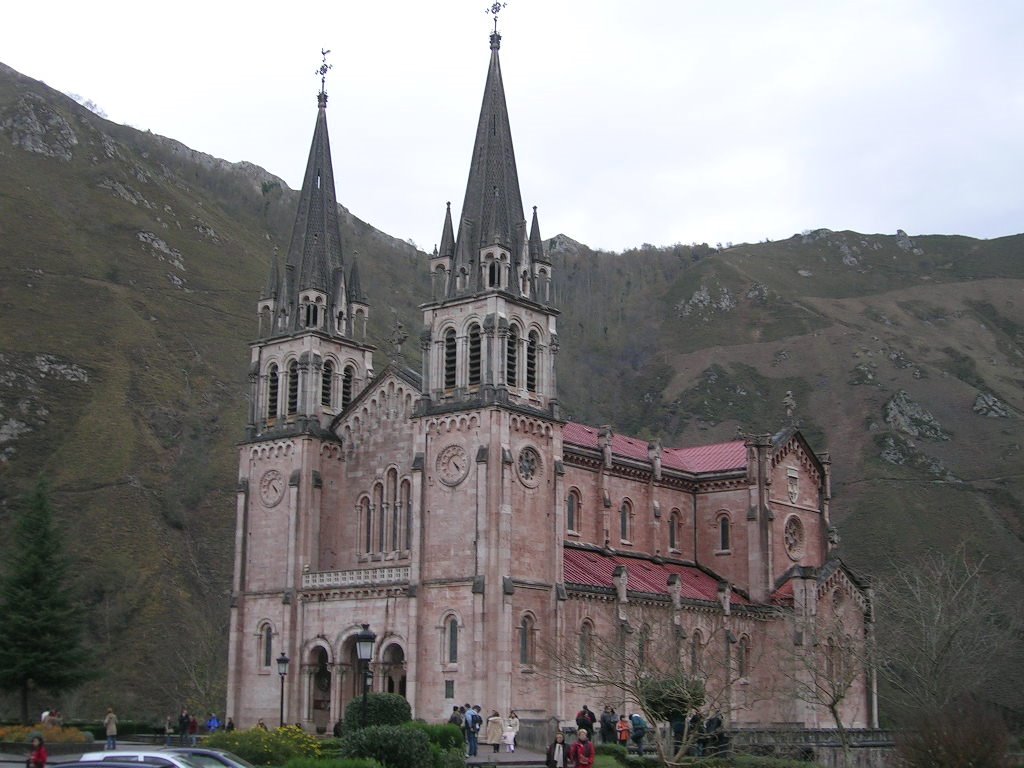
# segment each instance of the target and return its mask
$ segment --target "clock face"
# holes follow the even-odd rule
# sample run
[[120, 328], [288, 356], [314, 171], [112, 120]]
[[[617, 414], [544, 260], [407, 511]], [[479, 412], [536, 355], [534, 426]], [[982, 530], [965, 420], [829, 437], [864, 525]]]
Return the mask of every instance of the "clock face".
[[543, 465], [541, 457], [537, 450], [531, 446], [527, 446], [520, 451], [516, 466], [521, 482], [528, 487], [536, 487], [539, 483], [542, 475]]
[[259, 484], [260, 497], [264, 504], [269, 507], [275, 506], [283, 498], [285, 487], [285, 479], [280, 471], [272, 469], [264, 473]]
[[458, 445], [449, 445], [442, 450], [438, 456], [437, 463], [437, 471], [441, 481], [448, 485], [456, 485], [462, 481], [468, 473], [469, 467], [469, 460], [465, 449]]

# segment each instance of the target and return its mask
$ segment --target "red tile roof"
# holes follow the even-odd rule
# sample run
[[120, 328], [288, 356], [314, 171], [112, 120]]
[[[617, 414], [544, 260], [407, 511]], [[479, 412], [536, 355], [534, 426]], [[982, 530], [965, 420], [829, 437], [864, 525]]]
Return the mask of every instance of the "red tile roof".
[[782, 606], [788, 606], [793, 604], [794, 596], [794, 583], [791, 578], [771, 594], [770, 600], [772, 604]]
[[[744, 470], [746, 466], [747, 451], [743, 440], [687, 448], [662, 448], [662, 468], [694, 473], [705, 473]], [[565, 443], [594, 450], [600, 450], [600, 429], [569, 421], [563, 428], [563, 439]], [[613, 456], [647, 462], [649, 442], [635, 438], [613, 433], [611, 445]]]
[[[663, 595], [669, 595], [667, 584], [669, 575], [678, 573], [682, 587], [682, 598], [718, 602], [718, 581], [711, 575], [695, 566], [669, 562], [657, 563], [647, 559], [566, 546], [563, 555], [565, 583], [584, 586], [614, 588], [612, 576], [617, 566], [624, 566], [628, 574], [627, 589], [631, 591]], [[733, 590], [730, 597], [731, 605], [750, 605], [749, 601]]]

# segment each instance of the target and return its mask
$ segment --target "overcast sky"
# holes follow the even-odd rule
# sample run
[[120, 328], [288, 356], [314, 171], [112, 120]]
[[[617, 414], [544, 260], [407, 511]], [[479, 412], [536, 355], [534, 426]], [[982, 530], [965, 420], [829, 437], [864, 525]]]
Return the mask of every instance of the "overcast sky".
[[[874, 233], [935, 233], [993, 237], [1024, 232], [1024, 1], [932, 0], [740, 2], [512, 0], [500, 15], [501, 61], [525, 206], [537, 205], [545, 238], [561, 232], [597, 248], [621, 250], [638, 244], [774, 240], [819, 227]], [[354, 214], [392, 235], [431, 249], [439, 238], [446, 199], [461, 206], [488, 60], [490, 23], [484, 0], [321, 2], [85, 2], [5, 3], [0, 31], [0, 60], [29, 76], [92, 100], [114, 120], [169, 136], [220, 158], [253, 161], [295, 187], [300, 184], [315, 118], [320, 47], [332, 49], [328, 113], [338, 197]]]

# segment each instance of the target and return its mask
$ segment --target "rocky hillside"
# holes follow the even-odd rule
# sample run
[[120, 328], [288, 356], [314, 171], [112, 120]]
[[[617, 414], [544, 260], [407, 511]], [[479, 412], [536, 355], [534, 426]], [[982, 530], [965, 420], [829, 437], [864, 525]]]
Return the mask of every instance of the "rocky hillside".
[[[286, 248], [296, 197], [278, 178], [248, 163], [231, 164], [189, 149], [177, 142], [108, 122], [63, 95], [0, 65], [0, 525], [8, 525], [11, 502], [41, 475], [49, 477], [69, 548], [79, 564], [77, 585], [90, 610], [90, 636], [103, 676], [61, 707], [87, 716], [113, 700], [121, 712], [168, 713], [182, 701], [215, 706], [222, 682], [234, 515], [235, 447], [244, 423], [248, 343], [255, 329], [255, 307], [275, 247]], [[561, 307], [559, 377], [562, 405], [573, 418], [676, 444], [718, 441], [742, 431], [774, 431], [794, 420], [833, 461], [835, 513], [846, 559], [863, 572], [881, 572], [925, 547], [951, 548], [963, 539], [1009, 579], [1008, 600], [1024, 594], [1024, 492], [1021, 423], [1024, 403], [1024, 235], [983, 242], [956, 236], [865, 235], [817, 230], [784, 241], [731, 247], [680, 246], [598, 254], [564, 234], [550, 240]], [[343, 233], [348, 259], [358, 252], [363, 287], [371, 297], [371, 337], [383, 350], [397, 321], [414, 335], [421, 323], [415, 306], [429, 295], [425, 255], [346, 214]], [[417, 345], [405, 344], [414, 365]]]

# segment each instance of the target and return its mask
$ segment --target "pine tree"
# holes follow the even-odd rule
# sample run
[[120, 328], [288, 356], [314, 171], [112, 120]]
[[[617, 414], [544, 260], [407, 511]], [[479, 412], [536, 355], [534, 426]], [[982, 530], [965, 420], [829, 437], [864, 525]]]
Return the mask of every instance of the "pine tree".
[[40, 481], [21, 507], [15, 522], [13, 546], [0, 582], [0, 683], [0, 689], [20, 692], [21, 721], [28, 723], [28, 696], [31, 688], [56, 693], [74, 688], [90, 677], [89, 661], [83, 645], [84, 615], [68, 590], [66, 580], [68, 564], [59, 533], [55, 525], [44, 482]]

